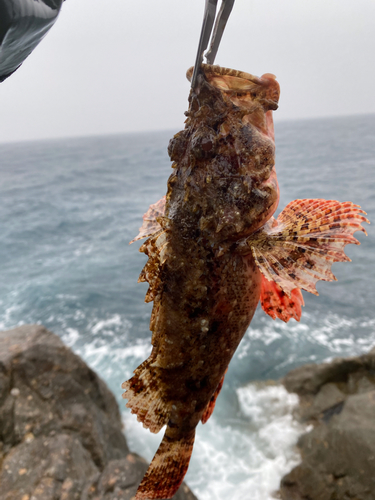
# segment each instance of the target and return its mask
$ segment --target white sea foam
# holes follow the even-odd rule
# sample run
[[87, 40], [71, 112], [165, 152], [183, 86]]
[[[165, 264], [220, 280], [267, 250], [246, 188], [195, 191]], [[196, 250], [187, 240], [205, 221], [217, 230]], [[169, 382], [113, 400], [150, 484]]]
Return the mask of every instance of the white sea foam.
[[[288, 394], [281, 385], [260, 385], [251, 384], [236, 391], [241, 412], [235, 420], [227, 421], [217, 418], [213, 415], [206, 425], [198, 427], [195, 445], [186, 481], [201, 500], [272, 500], [274, 492], [278, 489], [281, 477], [295, 466], [300, 459], [295, 447], [299, 435], [305, 431], [305, 427], [297, 423], [292, 416], [292, 410], [299, 400], [296, 396]], [[126, 434], [130, 447], [150, 460], [158, 447], [162, 434], [156, 436], [141, 427], [134, 416], [126, 411], [124, 415]]]
[[116, 326], [126, 326], [126, 328], [130, 328], [131, 324], [129, 321], [122, 319], [120, 315], [116, 314], [111, 317], [107, 319], [98, 321], [92, 326], [91, 330], [93, 334], [97, 334], [99, 332], [103, 330], [111, 330], [111, 327]]
[[9, 307], [5, 308], [5, 309], [0, 320], [0, 330], [5, 330], [13, 327], [18, 326], [24, 323], [23, 321], [19, 321], [18, 320], [16, 324], [12, 323], [11, 317], [20, 309], [18, 305], [14, 304]]
[[89, 344], [82, 349], [81, 355], [90, 366], [101, 373], [105, 372], [105, 378], [113, 388], [116, 395], [120, 394], [120, 383], [126, 379], [130, 378], [134, 369], [150, 355], [151, 347], [149, 342], [140, 341], [135, 345], [130, 347], [114, 346], [110, 346], [105, 342], [98, 341]]
[[131, 377], [134, 369], [145, 359], [149, 356], [152, 347], [149, 340], [137, 339], [134, 344], [129, 345], [128, 330], [132, 323], [125, 318], [116, 315], [104, 320], [94, 320], [92, 323], [96, 329], [94, 336], [90, 336], [90, 342], [83, 342], [77, 330], [70, 328], [66, 328], [62, 338], [75, 352], [81, 356], [91, 368], [100, 374], [120, 401], [121, 390], [120, 386], [123, 381]]
[[79, 338], [79, 332], [77, 329], [71, 328], [66, 328], [66, 332], [63, 337], [63, 342], [64, 340], [65, 344], [69, 346], [69, 347], [74, 346]]
[[[241, 360], [249, 358], [261, 359], [263, 355], [273, 349], [272, 356], [268, 355], [268, 359], [272, 358], [274, 362], [271, 369], [271, 378], [277, 378], [281, 376], [288, 370], [298, 365], [312, 360], [323, 361], [334, 357], [359, 355], [367, 351], [375, 345], [375, 320], [371, 318], [361, 318], [345, 317], [331, 312], [325, 315], [314, 314], [304, 311], [300, 323], [292, 321], [287, 324], [280, 321], [275, 321], [261, 314], [257, 316], [246, 333], [235, 355], [235, 359]], [[269, 373], [270, 367], [264, 365], [264, 373]]]

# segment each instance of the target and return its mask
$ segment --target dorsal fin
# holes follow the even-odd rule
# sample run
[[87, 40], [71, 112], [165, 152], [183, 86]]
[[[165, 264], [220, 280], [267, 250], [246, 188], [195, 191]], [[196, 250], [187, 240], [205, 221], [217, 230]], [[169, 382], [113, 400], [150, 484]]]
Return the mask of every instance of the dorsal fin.
[[160, 290], [161, 283], [160, 280], [160, 274], [162, 265], [166, 259], [166, 255], [168, 243], [167, 232], [160, 229], [143, 243], [139, 251], [144, 253], [148, 256], [148, 260], [141, 272], [139, 277], [138, 282], [149, 282], [149, 289], [145, 298], [145, 302], [149, 302], [154, 301]]
[[166, 196], [163, 196], [159, 201], [154, 204], [150, 205], [148, 210], [143, 216], [143, 224], [139, 229], [139, 233], [129, 244], [144, 238], [150, 236], [162, 228], [158, 219], [163, 216], [165, 212]]
[[264, 227], [249, 237], [246, 242], [250, 247], [258, 267], [267, 280], [276, 282], [281, 289], [290, 297], [295, 288], [303, 289], [318, 296], [315, 286], [318, 280], [331, 281], [336, 279], [331, 270], [332, 263], [337, 262], [350, 261], [343, 249], [349, 243], [360, 245], [359, 241], [354, 238], [353, 233], [359, 230], [367, 234], [361, 223], [370, 221], [365, 218], [366, 213], [353, 203], [318, 199], [313, 200], [305, 199], [292, 201], [281, 213], [276, 220], [272, 218]]

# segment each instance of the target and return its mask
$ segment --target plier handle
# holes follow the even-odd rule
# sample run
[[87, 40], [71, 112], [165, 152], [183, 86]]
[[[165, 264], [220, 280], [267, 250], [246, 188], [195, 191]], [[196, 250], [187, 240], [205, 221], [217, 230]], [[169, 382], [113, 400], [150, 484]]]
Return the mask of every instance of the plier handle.
[[201, 65], [203, 61], [203, 54], [207, 47], [210, 39], [212, 30], [213, 32], [210, 47], [205, 56], [208, 64], [213, 64], [215, 59], [222, 36], [228, 19], [232, 10], [235, 0], [222, 0], [220, 10], [214, 25], [218, 0], [206, 0], [204, 16], [203, 21], [195, 64], [191, 87], [194, 88], [196, 84], [198, 75], [201, 69]]

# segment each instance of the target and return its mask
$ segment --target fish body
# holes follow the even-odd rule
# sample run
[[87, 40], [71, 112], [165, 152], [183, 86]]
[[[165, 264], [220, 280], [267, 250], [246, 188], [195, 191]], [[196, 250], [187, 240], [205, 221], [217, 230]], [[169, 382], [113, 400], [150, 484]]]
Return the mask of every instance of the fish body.
[[187, 470], [193, 446], [196, 427], [201, 420], [204, 424], [211, 415], [229, 363], [253, 316], [260, 298], [264, 311], [287, 322], [292, 317], [299, 320], [303, 303], [300, 288], [316, 293], [315, 284], [318, 279], [334, 280], [330, 267], [333, 261], [348, 260], [342, 249], [348, 243], [358, 243], [352, 235], [366, 219], [357, 205], [321, 200], [296, 200], [284, 210], [276, 221], [273, 217], [280, 197], [275, 169], [275, 150], [272, 111], [278, 107], [279, 87], [274, 76], [269, 73], [260, 78], [249, 74], [216, 66], [203, 65], [203, 72], [190, 95], [185, 129], [173, 137], [168, 148], [174, 170], [169, 179], [167, 196], [147, 211], [138, 238], [150, 236], [140, 249], [149, 256], [139, 279], [150, 284], [145, 300], [154, 302], [150, 325], [153, 348], [150, 357], [136, 369], [132, 378], [123, 384], [128, 405], [143, 425], [156, 433], [166, 424], [164, 438], [137, 492], [136, 500], [171, 498], [179, 487]]

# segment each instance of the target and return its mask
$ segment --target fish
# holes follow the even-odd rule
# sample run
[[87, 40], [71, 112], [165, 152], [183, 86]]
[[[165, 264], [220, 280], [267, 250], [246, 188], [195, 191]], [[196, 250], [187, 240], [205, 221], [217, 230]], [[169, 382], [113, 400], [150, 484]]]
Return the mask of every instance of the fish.
[[[273, 113], [278, 107], [280, 88], [275, 76], [269, 73], [259, 77], [244, 72], [203, 63], [196, 87], [191, 90], [184, 129], [171, 138], [168, 148], [173, 170], [168, 182], [167, 194], [146, 212], [139, 234], [133, 241], [148, 237], [139, 250], [149, 256], [138, 280], [150, 284], [144, 301], [153, 303], [150, 322], [152, 353], [135, 371], [132, 378], [122, 384], [127, 405], [146, 429], [156, 434], [166, 425], [164, 437], [136, 493], [136, 500], [171, 498], [177, 491], [188, 469], [198, 423], [206, 423], [212, 414], [230, 361], [251, 322], [259, 301], [266, 314], [287, 322], [292, 318], [300, 320], [303, 304], [302, 289], [317, 295], [316, 284], [318, 280], [331, 281], [336, 279], [331, 270], [333, 262], [350, 261], [343, 249], [348, 243], [360, 244], [353, 234], [358, 231], [366, 232], [361, 223], [368, 221], [363, 210], [352, 202], [318, 199], [298, 199], [288, 204], [277, 218], [273, 217], [279, 203], [279, 190], [275, 167], [275, 150]], [[194, 70], [190, 67], [186, 75], [190, 81]]]

